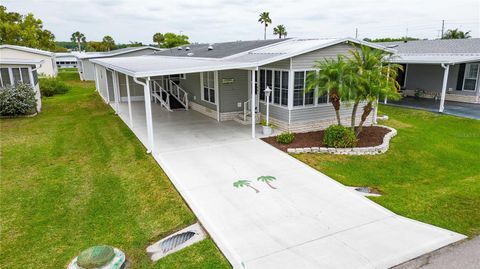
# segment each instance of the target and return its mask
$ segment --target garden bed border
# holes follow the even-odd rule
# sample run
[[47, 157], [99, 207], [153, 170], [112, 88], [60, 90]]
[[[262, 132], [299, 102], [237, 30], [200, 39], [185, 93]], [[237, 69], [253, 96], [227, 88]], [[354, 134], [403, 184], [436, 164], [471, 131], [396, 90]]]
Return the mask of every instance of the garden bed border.
[[378, 145], [379, 146], [367, 147], [341, 148], [321, 147], [292, 148], [287, 148], [287, 153], [297, 154], [302, 153], [325, 153], [329, 154], [350, 155], [373, 155], [382, 154], [386, 152], [389, 148], [389, 142], [397, 133], [396, 129], [387, 126], [381, 125], [374, 125], [376, 126], [385, 128], [391, 131], [384, 136], [382, 144]]

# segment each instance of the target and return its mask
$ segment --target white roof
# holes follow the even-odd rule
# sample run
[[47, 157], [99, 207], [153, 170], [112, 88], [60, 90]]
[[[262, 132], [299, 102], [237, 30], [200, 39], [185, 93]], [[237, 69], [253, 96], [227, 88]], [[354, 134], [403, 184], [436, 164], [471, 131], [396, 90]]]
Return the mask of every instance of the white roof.
[[5, 45], [0, 45], [0, 49], [5, 48], [16, 50], [18, 50], [31, 53], [43, 55], [53, 57], [55, 54], [51, 52], [33, 48], [21, 46], [4, 44]]
[[0, 58], [0, 64], [6, 64], [25, 65], [35, 65], [40, 64], [44, 62], [44, 60], [36, 59], [26, 59], [8, 58]]
[[342, 39], [292, 39], [226, 57], [220, 58], [183, 57], [152, 55], [128, 57], [105, 58], [90, 60], [93, 62], [117, 71], [136, 77], [158, 76], [171, 74], [204, 72], [209, 71], [235, 69], [249, 69], [292, 57], [305, 53], [330, 46], [346, 42], [352, 42], [357, 44], [361, 44], [392, 52], [384, 47], [378, 45], [349, 38]]
[[138, 47], [129, 47], [121, 49], [118, 49], [106, 52], [77, 52], [73, 55], [78, 58], [80, 59], [101, 58], [112, 57], [137, 51], [148, 49], [155, 50], [163, 50], [161, 49], [156, 47], [150, 46], [142, 46]]
[[56, 59], [57, 62], [62, 61], [77, 61], [77, 57], [71, 53], [55, 53]]
[[478, 54], [401, 54], [397, 55], [390, 60], [390, 62], [395, 63], [414, 64], [412, 63], [419, 64], [453, 64], [473, 62], [480, 62], [480, 53]]

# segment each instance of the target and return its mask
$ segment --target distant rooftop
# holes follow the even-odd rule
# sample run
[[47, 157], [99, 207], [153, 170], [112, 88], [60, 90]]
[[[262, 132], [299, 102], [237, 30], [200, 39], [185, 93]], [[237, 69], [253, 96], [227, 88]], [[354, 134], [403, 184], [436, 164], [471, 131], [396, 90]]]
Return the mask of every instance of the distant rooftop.
[[23, 46], [14, 45], [4, 44], [5, 45], [0, 45], [0, 48], [6, 48], [10, 49], [23, 51], [31, 53], [43, 55], [48, 56], [54, 56], [54, 53], [47, 51], [34, 48], [27, 47]]
[[402, 42], [404, 41], [394, 42], [384, 42], [378, 43], [385, 46], [390, 47], [397, 46], [392, 49], [397, 50], [398, 54], [446, 54], [444, 53], [453, 54], [480, 54], [480, 38], [472, 38], [468, 39], [450, 39], [428, 40], [421, 40]]
[[[258, 48], [278, 43], [289, 39], [272, 39], [270, 40], [259, 40], [243, 41], [223, 42], [217, 43], [191, 44], [185, 45], [169, 49], [156, 53], [156, 55], [167, 56], [175, 56], [184, 57], [188, 56], [193, 57], [218, 58], [222, 58], [230, 56], [236, 54], [252, 50]], [[209, 51], [209, 46], [211, 48]]]
[[141, 46], [139, 47], [130, 47], [119, 49], [114, 50], [106, 52], [75, 52], [73, 53], [76, 57], [80, 59], [99, 58], [110, 57], [125, 54], [131, 52], [147, 49], [151, 49], [155, 50], [160, 51], [161, 49], [151, 46]]

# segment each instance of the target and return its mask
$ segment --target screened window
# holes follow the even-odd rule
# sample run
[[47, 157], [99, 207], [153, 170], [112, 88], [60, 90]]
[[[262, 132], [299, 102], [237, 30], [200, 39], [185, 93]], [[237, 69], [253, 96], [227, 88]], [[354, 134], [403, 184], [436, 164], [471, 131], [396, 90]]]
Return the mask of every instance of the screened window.
[[[314, 90], [310, 90], [309, 92], [304, 93], [305, 99], [305, 105], [313, 105], [314, 103], [315, 92]], [[306, 79], [311, 73], [315, 73], [317, 71], [306, 71], [304, 86], [304, 90], [305, 92], [306, 84]]]
[[269, 101], [274, 104], [286, 106], [288, 105], [288, 71], [261, 69], [260, 72], [260, 79], [259, 77], [260, 83], [259, 87], [260, 93], [260, 100], [265, 101], [265, 91], [268, 86], [272, 90]]
[[24, 83], [31, 84], [30, 82], [30, 78], [28, 68], [21, 68], [21, 72], [22, 82]]
[[479, 74], [480, 64], [468, 64], [467, 63], [465, 72], [463, 90], [470, 91], [475, 91], [478, 79]]
[[11, 85], [11, 82], [9, 73], [8, 68], [0, 68], [0, 72], [2, 85], [0, 86], [4, 87], [8, 85]]
[[203, 72], [202, 75], [203, 87], [202, 96], [202, 100], [215, 104], [216, 100], [215, 99], [215, 95], [214, 76], [214, 72]]
[[32, 70], [33, 82], [34, 80], [34, 85], [37, 85], [38, 83], [38, 75], [36, 70], [34, 70], [33, 72]]
[[280, 104], [281, 90], [281, 71], [274, 71], [274, 79], [273, 98], [273, 103], [276, 104]]
[[306, 72], [303, 71], [299, 72], [295, 72], [294, 75], [294, 83], [293, 102], [293, 106], [303, 106], [304, 85], [305, 79], [305, 73]]
[[289, 76], [289, 72], [285, 71], [282, 71], [281, 74], [282, 78], [281, 79], [281, 105], [287, 106], [288, 104], [288, 92]]
[[265, 74], [265, 70], [260, 70], [260, 88], [259, 86], [260, 94], [260, 100], [265, 100], [265, 92], [264, 92], [266, 88], [265, 82], [266, 82]]
[[22, 82], [20, 70], [19, 68], [12, 68], [13, 81], [15, 85], [17, 85]]

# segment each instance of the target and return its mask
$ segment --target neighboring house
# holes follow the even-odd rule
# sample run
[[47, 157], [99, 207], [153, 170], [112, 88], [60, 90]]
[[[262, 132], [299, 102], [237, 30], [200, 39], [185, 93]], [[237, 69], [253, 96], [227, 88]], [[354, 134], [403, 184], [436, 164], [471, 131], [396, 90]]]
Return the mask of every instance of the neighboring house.
[[405, 95], [412, 96], [416, 93], [423, 97], [440, 99], [441, 101], [439, 112], [443, 112], [444, 104], [444, 100], [472, 103], [480, 103], [480, 38], [466, 39], [430, 40], [423, 40], [403, 42], [393, 42], [379, 43], [397, 51], [395, 57], [390, 61], [404, 65], [405, 70], [399, 77], [399, 82], [403, 89]]
[[55, 54], [51, 52], [46, 51], [27, 47], [12, 45], [0, 45], [0, 58], [11, 59], [21, 59], [34, 60], [32, 59], [43, 61], [42, 65], [38, 70], [38, 75], [56, 76], [58, 71], [56, 65]]
[[20, 59], [6, 58], [0, 57], [0, 87], [3, 87], [11, 85], [16, 85], [19, 83], [23, 83], [32, 85], [35, 91], [35, 95], [37, 102], [37, 112], [41, 112], [41, 96], [40, 92], [38, 76], [37, 72], [43, 65], [43, 60], [37, 59]]
[[77, 68], [78, 64], [77, 57], [71, 53], [55, 53], [56, 60], [56, 64], [57, 68]]
[[[252, 135], [254, 135], [255, 121], [250, 120], [252, 114], [257, 119], [266, 115], [265, 88], [273, 89], [270, 99], [269, 113], [271, 122], [280, 130], [305, 131], [322, 129], [335, 122], [335, 114], [327, 96], [318, 96], [315, 90], [305, 94], [304, 89], [308, 72], [318, 72], [313, 69], [314, 61], [326, 58], [336, 58], [338, 54], [347, 54], [354, 44], [362, 44], [378, 49], [385, 50], [383, 46], [348, 38], [342, 39], [291, 39], [256, 41], [244, 41], [208, 44], [193, 44], [171, 49], [147, 56], [92, 59], [96, 72], [96, 87], [103, 98], [117, 107], [118, 102], [148, 100], [153, 100], [174, 113], [176, 108], [190, 108], [219, 121], [235, 120], [243, 124], [252, 124]], [[343, 106], [341, 110], [342, 119], [347, 123], [350, 119], [351, 107]], [[150, 102], [145, 102], [146, 112], [151, 111]]]
[[92, 81], [95, 80], [93, 63], [89, 60], [101, 58], [122, 57], [129, 57], [147, 55], [163, 50], [156, 47], [148, 46], [142, 46], [140, 47], [129, 47], [121, 49], [114, 50], [106, 52], [86, 52], [74, 53], [74, 55], [77, 59], [78, 63], [78, 69], [81, 80], [88, 80]]

